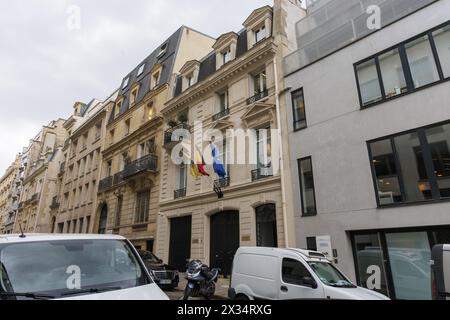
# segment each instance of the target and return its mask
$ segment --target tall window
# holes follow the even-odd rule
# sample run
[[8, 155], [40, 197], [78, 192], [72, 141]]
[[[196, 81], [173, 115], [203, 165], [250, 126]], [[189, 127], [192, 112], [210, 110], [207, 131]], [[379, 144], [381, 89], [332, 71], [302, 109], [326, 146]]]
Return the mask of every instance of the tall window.
[[259, 94], [267, 90], [267, 80], [266, 73], [267, 72], [263, 71], [253, 76], [254, 92], [255, 95]]
[[272, 158], [271, 132], [270, 128], [261, 129], [256, 131], [257, 137], [257, 143], [256, 147], [257, 155], [257, 169], [267, 168], [271, 168], [272, 164]]
[[106, 177], [108, 177], [112, 176], [112, 161], [108, 161], [106, 165], [106, 173], [107, 173]]
[[130, 133], [131, 127], [131, 123], [130, 121], [132, 120], [128, 119], [124, 122], [125, 131], [125, 135], [129, 135]]
[[293, 116], [294, 126], [294, 130], [298, 130], [306, 128], [307, 124], [306, 120], [306, 116], [305, 105], [303, 88], [301, 89], [296, 91], [292, 93]]
[[368, 143], [369, 147], [379, 205], [382, 206], [400, 203], [416, 202], [446, 199], [450, 198], [450, 123], [428, 128], [417, 129], [408, 133]]
[[178, 190], [185, 189], [187, 185], [187, 169], [185, 164], [183, 162], [179, 167], [178, 171], [177, 184], [177, 188]]
[[221, 112], [227, 110], [229, 106], [229, 97], [228, 90], [225, 91], [219, 94], [219, 110], [217, 111]]
[[146, 191], [142, 191], [137, 194], [136, 208], [136, 212], [135, 221], [137, 223], [143, 223], [148, 222], [149, 213], [150, 207], [150, 190], [144, 190]]
[[435, 29], [406, 42], [397, 45], [391, 49], [355, 64], [355, 68], [358, 82], [359, 94], [362, 107], [366, 107], [381, 101], [386, 100], [404, 94], [412, 92], [425, 86], [437, 83], [441, 81], [446, 80], [450, 77], [450, 25]]
[[298, 160], [299, 171], [300, 179], [300, 186], [302, 207], [303, 215], [306, 216], [316, 215], [317, 211], [315, 193], [314, 178], [313, 174], [312, 161], [311, 157]]

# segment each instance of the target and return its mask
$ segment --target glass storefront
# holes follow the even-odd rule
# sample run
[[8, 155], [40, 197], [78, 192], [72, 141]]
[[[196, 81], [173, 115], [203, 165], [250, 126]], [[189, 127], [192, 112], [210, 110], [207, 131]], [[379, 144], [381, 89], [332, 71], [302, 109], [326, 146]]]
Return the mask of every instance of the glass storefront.
[[430, 264], [432, 247], [437, 244], [450, 243], [450, 227], [447, 228], [433, 228], [409, 230], [392, 230], [355, 233], [352, 237], [358, 282], [360, 286], [377, 291], [394, 299], [407, 300], [431, 300], [431, 273]]

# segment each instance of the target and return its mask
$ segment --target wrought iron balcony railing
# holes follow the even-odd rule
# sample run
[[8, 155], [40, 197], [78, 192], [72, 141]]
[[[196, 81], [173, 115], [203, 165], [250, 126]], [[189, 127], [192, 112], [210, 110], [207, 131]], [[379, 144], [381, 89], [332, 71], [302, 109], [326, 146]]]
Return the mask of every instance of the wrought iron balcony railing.
[[216, 114], [212, 117], [212, 121], [216, 121], [221, 119], [229, 115], [230, 113], [230, 112], [229, 108], [227, 108], [222, 111]]
[[178, 130], [186, 130], [190, 132], [191, 128], [191, 126], [186, 123], [182, 123], [170, 129], [165, 131], [164, 136], [164, 146], [167, 147], [172, 147], [180, 141], [180, 137], [176, 137], [174, 133]]
[[219, 179], [214, 181], [214, 184], [219, 187], [221, 188], [225, 188], [230, 186], [230, 178], [229, 176], [221, 179]]
[[111, 176], [104, 179], [99, 182], [99, 190], [100, 192], [105, 190], [111, 188], [113, 184], [113, 177]]
[[125, 168], [123, 172], [123, 178], [126, 179], [137, 174], [144, 172], [156, 172], [157, 170], [158, 157], [152, 154], [150, 154], [134, 161], [131, 163], [125, 166]]
[[265, 168], [259, 168], [254, 170], [253, 169], [251, 173], [252, 179], [252, 181], [256, 181], [273, 176], [273, 171], [272, 167], [263, 167]]
[[247, 105], [250, 105], [268, 96], [268, 91], [267, 89], [263, 91], [259, 93], [258, 93], [252, 97], [251, 96], [248, 100], [247, 98]]
[[185, 188], [177, 190], [174, 191], [174, 199], [177, 199], [181, 198], [186, 197], [186, 195], [187, 189]]

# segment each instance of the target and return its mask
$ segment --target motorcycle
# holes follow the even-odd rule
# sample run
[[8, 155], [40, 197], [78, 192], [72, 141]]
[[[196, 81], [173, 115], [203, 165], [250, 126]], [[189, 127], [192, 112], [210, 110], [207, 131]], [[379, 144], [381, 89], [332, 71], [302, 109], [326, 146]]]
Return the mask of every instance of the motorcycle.
[[187, 300], [191, 297], [203, 297], [208, 300], [210, 300], [214, 297], [216, 288], [215, 283], [217, 283], [220, 270], [216, 268], [210, 270], [210, 268], [197, 259], [192, 261], [187, 264], [186, 278], [188, 281], [185, 289], [184, 294], [183, 300]]

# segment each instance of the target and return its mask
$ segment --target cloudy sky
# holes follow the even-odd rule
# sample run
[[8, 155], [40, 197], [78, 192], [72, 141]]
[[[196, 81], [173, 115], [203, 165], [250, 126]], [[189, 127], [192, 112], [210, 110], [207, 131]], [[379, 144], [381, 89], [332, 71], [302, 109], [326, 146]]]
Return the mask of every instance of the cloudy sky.
[[[71, 108], [76, 101], [89, 102], [93, 97], [104, 99], [119, 86], [122, 78], [155, 48], [182, 25], [186, 25], [215, 37], [227, 31], [239, 31], [245, 18], [256, 8], [273, 2], [270, 0], [127, 0], [16, 0], [12, 1], [0, 0], [0, 176], [30, 139], [39, 132], [41, 126], [59, 117], [65, 118], [72, 112]], [[77, 28], [76, 12], [80, 10], [80, 28]]]

